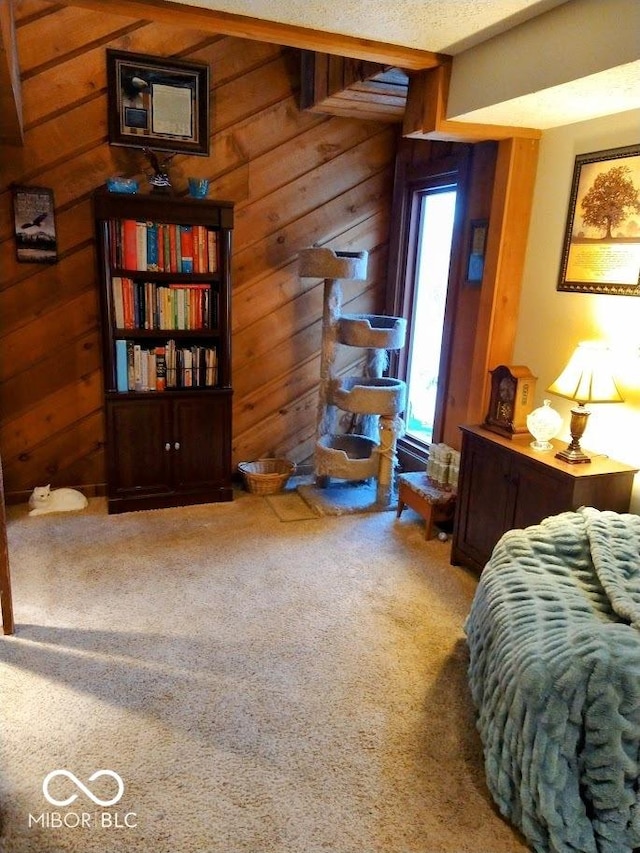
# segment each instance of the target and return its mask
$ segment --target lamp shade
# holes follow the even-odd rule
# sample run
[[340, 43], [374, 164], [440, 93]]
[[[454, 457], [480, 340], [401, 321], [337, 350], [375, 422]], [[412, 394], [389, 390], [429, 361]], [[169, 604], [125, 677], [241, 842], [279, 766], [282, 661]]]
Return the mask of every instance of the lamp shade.
[[581, 404], [592, 403], [605, 403], [624, 402], [613, 376], [610, 351], [605, 345], [593, 342], [583, 342], [578, 345], [565, 368], [555, 381], [549, 386], [548, 391], [561, 397], [576, 401]]

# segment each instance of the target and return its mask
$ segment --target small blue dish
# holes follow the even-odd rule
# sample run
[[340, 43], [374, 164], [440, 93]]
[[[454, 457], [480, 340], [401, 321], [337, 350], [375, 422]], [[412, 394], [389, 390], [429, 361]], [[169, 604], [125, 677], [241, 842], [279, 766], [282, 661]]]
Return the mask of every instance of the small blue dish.
[[133, 194], [137, 193], [139, 186], [138, 181], [134, 179], [121, 177], [111, 177], [107, 179], [107, 187], [109, 192]]

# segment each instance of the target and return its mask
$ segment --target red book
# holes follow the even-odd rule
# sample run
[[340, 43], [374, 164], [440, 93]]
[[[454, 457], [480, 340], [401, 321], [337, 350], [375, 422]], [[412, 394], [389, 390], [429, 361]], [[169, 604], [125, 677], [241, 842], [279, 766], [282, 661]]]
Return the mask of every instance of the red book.
[[123, 306], [124, 322], [124, 328], [130, 329], [135, 328], [134, 311], [133, 282], [131, 278], [122, 278], [122, 285]]
[[137, 223], [135, 220], [125, 219], [123, 223], [123, 264], [125, 269], [137, 270]]
[[179, 272], [178, 265], [177, 226], [172, 224], [168, 226], [169, 244], [169, 272]]
[[192, 226], [186, 225], [180, 225], [180, 242], [181, 258], [180, 271], [184, 273], [194, 273], [194, 239]]
[[157, 391], [164, 391], [166, 387], [166, 352], [165, 347], [159, 347], [161, 346], [155, 348], [156, 372], [155, 387]]

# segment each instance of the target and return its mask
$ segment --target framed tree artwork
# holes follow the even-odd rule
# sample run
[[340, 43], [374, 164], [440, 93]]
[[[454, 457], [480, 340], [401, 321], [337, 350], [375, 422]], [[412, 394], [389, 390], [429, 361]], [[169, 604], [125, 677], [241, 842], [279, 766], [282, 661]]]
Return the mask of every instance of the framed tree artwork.
[[640, 144], [576, 156], [558, 285], [557, 290], [590, 293], [640, 296]]
[[131, 53], [107, 49], [108, 128], [110, 144], [207, 156], [209, 152], [209, 68], [208, 64]]
[[45, 187], [23, 186], [12, 186], [12, 193], [16, 254], [17, 261], [28, 263], [57, 263], [57, 244], [53, 190]]

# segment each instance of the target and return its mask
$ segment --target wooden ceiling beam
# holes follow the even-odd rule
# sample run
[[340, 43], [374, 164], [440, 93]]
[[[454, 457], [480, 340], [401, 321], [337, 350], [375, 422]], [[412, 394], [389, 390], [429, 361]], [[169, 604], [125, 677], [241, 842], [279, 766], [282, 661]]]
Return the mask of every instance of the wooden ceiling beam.
[[539, 129], [524, 127], [481, 124], [446, 119], [451, 71], [451, 62], [447, 61], [435, 68], [421, 71], [409, 75], [409, 81], [405, 114], [403, 125], [403, 135], [409, 138], [439, 140], [472, 143], [481, 141], [511, 139], [515, 138], [540, 139], [542, 134]]
[[134, 17], [215, 33], [377, 62], [387, 65], [413, 70], [434, 68], [449, 58], [445, 55], [336, 33], [328, 32], [214, 10], [159, 0], [109, 0], [108, 5], [102, 0], [59, 0], [63, 5], [76, 6], [112, 15], [121, 15], [130, 19]]
[[0, 0], [0, 143], [11, 145], [22, 145], [24, 141], [20, 76], [12, 4], [12, 0]]

